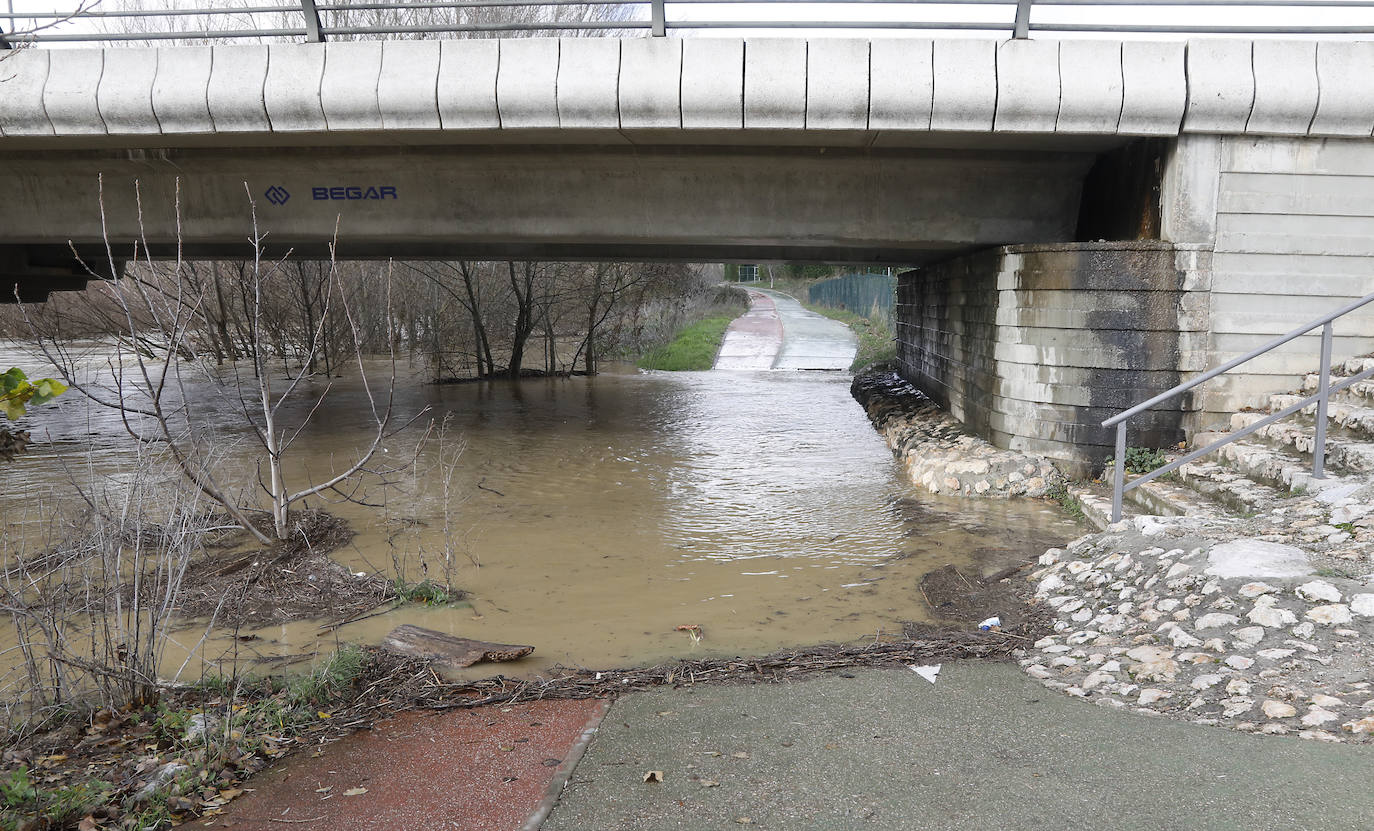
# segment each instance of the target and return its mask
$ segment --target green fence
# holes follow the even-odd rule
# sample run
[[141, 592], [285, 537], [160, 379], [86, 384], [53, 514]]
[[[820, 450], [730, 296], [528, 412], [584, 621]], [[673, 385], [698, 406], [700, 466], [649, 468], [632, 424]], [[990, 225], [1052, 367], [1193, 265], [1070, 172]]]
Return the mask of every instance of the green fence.
[[895, 300], [896, 276], [880, 274], [851, 274], [815, 283], [808, 288], [808, 301], [815, 305], [844, 309], [866, 317], [891, 320]]

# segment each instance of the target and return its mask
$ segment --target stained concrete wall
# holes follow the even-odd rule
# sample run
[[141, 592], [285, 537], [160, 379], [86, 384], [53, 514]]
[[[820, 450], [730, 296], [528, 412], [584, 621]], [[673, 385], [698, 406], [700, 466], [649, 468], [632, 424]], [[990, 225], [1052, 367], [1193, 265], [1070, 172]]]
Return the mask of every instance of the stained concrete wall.
[[[1181, 136], [1165, 173], [1163, 187], [1163, 235], [1170, 240], [1214, 249], [1210, 303], [1211, 337], [1207, 366], [1216, 366], [1374, 290], [1374, 142], [1366, 140], [1225, 136]], [[1318, 368], [1319, 339], [1315, 333], [1256, 359], [1204, 386], [1202, 425], [1221, 426], [1232, 411], [1248, 406], [1267, 407], [1269, 394], [1294, 390], [1303, 375]], [[1337, 322], [1333, 354], [1337, 360], [1374, 351], [1374, 307]]]
[[[953, 259], [899, 275], [897, 311], [900, 373], [975, 432], [999, 447], [1048, 455], [1076, 474], [1095, 472], [1111, 452], [1114, 433], [1099, 426], [1105, 418], [1178, 383], [1184, 372], [1200, 368], [1206, 356], [1209, 253], [1152, 241], [1007, 246]], [[1158, 446], [1181, 440], [1193, 403], [1188, 397], [1132, 423], [1132, 444]]]

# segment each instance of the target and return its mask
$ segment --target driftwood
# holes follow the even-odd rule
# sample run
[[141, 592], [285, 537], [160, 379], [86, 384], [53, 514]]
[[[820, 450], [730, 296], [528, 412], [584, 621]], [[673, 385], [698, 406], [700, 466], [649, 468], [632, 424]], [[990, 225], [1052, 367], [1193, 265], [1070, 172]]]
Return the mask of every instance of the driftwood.
[[400, 625], [388, 634], [382, 643], [382, 648], [399, 654], [417, 657], [451, 668], [463, 668], [482, 661], [500, 662], [516, 660], [534, 652], [534, 646], [493, 643], [457, 637], [411, 625]]

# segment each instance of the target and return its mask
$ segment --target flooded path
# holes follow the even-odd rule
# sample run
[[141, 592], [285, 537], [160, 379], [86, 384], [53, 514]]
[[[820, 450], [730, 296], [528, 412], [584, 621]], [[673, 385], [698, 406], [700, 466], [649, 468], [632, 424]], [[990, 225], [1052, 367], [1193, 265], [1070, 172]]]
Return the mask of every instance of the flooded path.
[[727, 331], [714, 367], [718, 370], [848, 370], [857, 350], [857, 339], [847, 326], [804, 308], [799, 301], [784, 293], [767, 289], [750, 288], [750, 310], [732, 323]]
[[[949, 563], [988, 574], [1078, 534], [1078, 529], [1045, 502], [942, 499], [919, 493], [903, 481], [897, 464], [848, 392], [848, 374], [767, 372], [642, 373], [629, 369], [593, 377], [433, 386], [411, 377], [397, 391], [398, 416], [406, 418], [428, 405], [438, 418], [447, 414], [466, 445], [446, 490], [436, 469], [437, 448], [424, 451], [410, 492], [391, 496], [384, 510], [345, 504], [326, 506], [351, 521], [359, 536], [333, 556], [352, 570], [413, 579], [443, 576], [448, 551], [454, 583], [472, 594], [468, 601], [444, 607], [407, 606], [330, 631], [317, 621], [273, 626], [211, 638], [203, 652], [212, 659], [234, 653], [239, 661], [332, 649], [337, 641], [376, 643], [397, 624], [410, 623], [470, 638], [536, 645], [533, 658], [499, 669], [533, 674], [554, 663], [594, 668], [649, 663], [677, 656], [760, 653], [787, 646], [867, 638], [928, 617], [917, 587], [921, 575]], [[32, 520], [39, 493], [67, 489], [61, 463], [90, 467], [111, 482], [120, 476], [133, 449], [110, 414], [90, 411], [74, 396], [35, 418], [62, 443], [37, 447], [3, 471], [0, 514], [7, 524]], [[337, 381], [333, 401], [298, 443], [292, 473], [326, 470], [365, 439], [359, 389]], [[246, 430], [225, 412], [220, 429], [241, 440], [228, 451], [250, 470]], [[189, 626], [167, 659], [175, 667], [202, 631]], [[390, 442], [390, 451], [403, 454], [421, 432], [419, 425]], [[701, 626], [700, 643], [676, 626]], [[494, 667], [478, 665], [470, 673], [488, 675]]]

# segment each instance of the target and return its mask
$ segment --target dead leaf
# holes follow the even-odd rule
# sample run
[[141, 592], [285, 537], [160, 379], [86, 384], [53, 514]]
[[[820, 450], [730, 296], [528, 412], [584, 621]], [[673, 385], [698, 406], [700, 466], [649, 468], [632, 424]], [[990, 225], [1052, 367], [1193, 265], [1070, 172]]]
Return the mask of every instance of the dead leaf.
[[325, 786], [315, 790], [316, 793], [326, 793], [332, 790], [332, 786]]
[[715, 787], [719, 787], [719, 782], [715, 780], [705, 779], [707, 780], [701, 780], [701, 785], [708, 788]]
[[78, 826], [78, 831], [95, 831], [98, 827], [97, 823], [92, 815], [86, 815], [80, 822]]
[[324, 719], [332, 719], [332, 714], [322, 711], [318, 711], [317, 714], [319, 718]]
[[732, 754], [733, 758], [742, 759], [748, 759], [750, 755], [746, 752], [741, 751], [736, 753]]
[[343, 795], [347, 797], [358, 796], [367, 793], [368, 789], [364, 787], [356, 787], [344, 791]]
[[643, 776], [643, 782], [648, 783], [655, 782], [662, 783], [664, 776], [664, 772], [660, 770], [652, 770], [646, 772]]
[[701, 755], [705, 755], [713, 757], [720, 757], [722, 754], [718, 751], [706, 751]]
[[660, 717], [664, 717], [678, 714], [675, 711], [669, 710], [664, 711], [658, 711], [657, 714]]
[[738, 824], [745, 825], [749, 825], [753, 824], [753, 820], [748, 817], [739, 817], [734, 821]]

